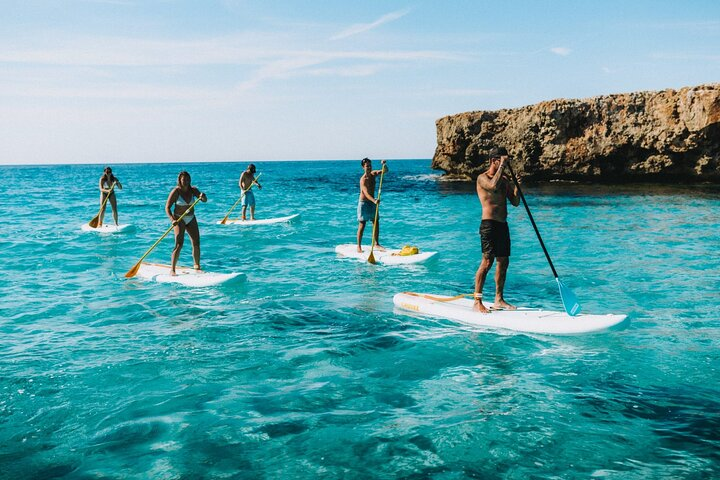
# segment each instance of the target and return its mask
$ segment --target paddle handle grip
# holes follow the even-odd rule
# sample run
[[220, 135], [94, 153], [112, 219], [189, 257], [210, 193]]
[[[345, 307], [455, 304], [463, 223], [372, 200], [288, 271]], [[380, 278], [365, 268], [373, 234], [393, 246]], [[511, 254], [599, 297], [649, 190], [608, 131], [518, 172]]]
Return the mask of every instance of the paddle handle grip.
[[513, 181], [518, 191], [519, 195], [527, 213], [538, 239], [543, 251], [552, 270], [554, 277], [558, 280], [558, 275], [548, 252], [546, 248], [538, 228], [531, 213], [528, 205], [525, 198], [516, 176], [508, 159], [506, 164], [511, 175]]

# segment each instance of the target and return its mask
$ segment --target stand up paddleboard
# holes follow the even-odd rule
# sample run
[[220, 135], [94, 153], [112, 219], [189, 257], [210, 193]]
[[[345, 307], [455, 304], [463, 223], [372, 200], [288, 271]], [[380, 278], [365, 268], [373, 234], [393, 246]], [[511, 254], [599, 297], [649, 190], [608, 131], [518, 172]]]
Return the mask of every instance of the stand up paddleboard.
[[[613, 314], [601, 315], [582, 314], [575, 316], [570, 316], [563, 312], [546, 311], [538, 309], [522, 308], [515, 310], [494, 310], [487, 315], [473, 310], [473, 298], [459, 298], [441, 295], [433, 295], [410, 292], [397, 293], [393, 298], [395, 306], [403, 310], [453, 320], [469, 325], [509, 330], [527, 333], [569, 335], [590, 333], [603, 331], [620, 324], [626, 319], [626, 315], [617, 315]], [[492, 304], [484, 302], [485, 307], [490, 308]]]
[[[229, 219], [225, 221], [224, 225], [239, 225], [243, 226], [262, 225], [282, 223], [290, 222], [294, 219], [300, 215], [298, 214], [294, 214], [288, 216], [272, 218], [264, 219], [249, 220], [235, 219]], [[222, 221], [218, 221], [217, 224], [223, 224]]]
[[130, 224], [122, 224], [118, 225], [106, 223], [94, 228], [85, 223], [81, 225], [81, 230], [85, 232], [108, 233], [120, 233], [129, 231], [134, 230], [134, 226]]
[[143, 262], [140, 266], [136, 276], [147, 280], [151, 280], [160, 283], [176, 283], [191, 287], [207, 287], [233, 283], [245, 280], [245, 274], [237, 272], [233, 273], [217, 273], [201, 271], [186, 267], [176, 267], [176, 275], [170, 275], [170, 265], [150, 263]]
[[[414, 264], [425, 262], [437, 254], [437, 252], [422, 252], [412, 255], [399, 255], [401, 249], [388, 249], [380, 252], [376, 247], [373, 251], [373, 255], [378, 263], [389, 265]], [[348, 258], [352, 258], [363, 262], [367, 262], [371, 250], [370, 246], [363, 246], [363, 253], [357, 252], [357, 244], [345, 244], [336, 246], [335, 252], [340, 255]]]

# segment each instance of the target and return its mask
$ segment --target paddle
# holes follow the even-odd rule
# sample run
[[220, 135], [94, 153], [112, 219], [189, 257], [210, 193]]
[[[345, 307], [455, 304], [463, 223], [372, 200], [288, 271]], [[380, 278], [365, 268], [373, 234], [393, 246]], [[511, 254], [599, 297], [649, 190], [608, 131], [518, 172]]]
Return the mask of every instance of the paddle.
[[231, 212], [244, 197], [247, 192], [248, 191], [252, 188], [253, 184], [256, 184], [256, 179], [260, 177], [263, 173], [259, 173], [255, 178], [247, 189], [242, 191], [240, 198], [235, 202], [227, 213], [227, 215], [221, 220], [220, 224], [225, 224], [228, 219]]
[[369, 263], [373, 264], [377, 263], [373, 253], [374, 248], [375, 244], [375, 235], [376, 231], [379, 212], [379, 203], [381, 196], [382, 184], [385, 171], [385, 163], [382, 166], [380, 182], [378, 190], [375, 218], [373, 224], [373, 229], [370, 254], [367, 259]]
[[103, 201], [101, 205], [100, 209], [97, 215], [90, 220], [88, 224], [91, 228], [97, 228], [99, 222], [99, 218], [117, 182], [113, 182], [113, 183], [107, 195]]
[[510, 172], [513, 181], [517, 189], [539, 241], [544, 253], [551, 268], [557, 283], [564, 308], [568, 315], [575, 316], [581, 312], [581, 308], [574, 293], [561, 281], [558, 275], [540, 234], [529, 208], [518, 181], [508, 160], [506, 164]]
[[[139, 269], [142, 262], [147, 256], [168, 234], [174, 227], [173, 223], [167, 230], [145, 253], [139, 260], [125, 275], [126, 278], [130, 278], [134, 277], [137, 273]], [[199, 196], [190, 206], [175, 222], [180, 222], [193, 208], [200, 200]]]

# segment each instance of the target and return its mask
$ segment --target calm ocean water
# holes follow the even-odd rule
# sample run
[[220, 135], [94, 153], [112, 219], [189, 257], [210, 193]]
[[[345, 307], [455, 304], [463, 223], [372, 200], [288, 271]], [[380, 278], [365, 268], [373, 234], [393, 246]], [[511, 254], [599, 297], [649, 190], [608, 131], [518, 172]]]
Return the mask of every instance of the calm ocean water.
[[[720, 188], [705, 186], [688, 187], [547, 185], [523, 188], [561, 278], [577, 295], [586, 313], [629, 313], [626, 329], [593, 336], [553, 337], [485, 331], [435, 319], [409, 317], [393, 311], [392, 294], [405, 290], [452, 294], [470, 291], [480, 257], [478, 231], [480, 208], [471, 186], [438, 182], [427, 160], [390, 162], [383, 189], [381, 242], [387, 246], [417, 245], [424, 250], [442, 250], [438, 260], [425, 266], [382, 267], [336, 258], [334, 245], [354, 242], [360, 162], [256, 162], [264, 188], [257, 193], [257, 218], [301, 213], [295, 224], [236, 229], [215, 225], [238, 196], [237, 179], [247, 164], [111, 165], [125, 187], [118, 195], [121, 222], [137, 225], [134, 233], [102, 237], [81, 232], [79, 226], [97, 214], [99, 166], [0, 167], [0, 184], [4, 186], [0, 307], [0, 478], [439, 478], [718, 478], [720, 467]], [[182, 168], [210, 200], [196, 209], [202, 236], [202, 262], [206, 271], [245, 271], [248, 282], [225, 288], [195, 289], [124, 279], [123, 275], [168, 227], [163, 205]], [[505, 298], [520, 305], [562, 309], [555, 283], [522, 206], [510, 212], [513, 252]], [[169, 262], [171, 235], [150, 256], [148, 260]], [[192, 264], [188, 240], [180, 264]]]

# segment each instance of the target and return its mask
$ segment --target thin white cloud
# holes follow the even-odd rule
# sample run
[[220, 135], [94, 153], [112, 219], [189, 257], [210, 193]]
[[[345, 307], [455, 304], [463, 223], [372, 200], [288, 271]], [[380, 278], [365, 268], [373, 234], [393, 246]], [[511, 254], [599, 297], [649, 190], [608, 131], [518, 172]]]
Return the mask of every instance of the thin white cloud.
[[123, 5], [127, 6], [136, 4], [135, 2], [130, 0], [75, 0], [81, 3], [91, 3], [100, 4], [119, 5]]
[[236, 36], [184, 41], [171, 41], [107, 37], [87, 37], [48, 39], [46, 45], [32, 46], [7, 46], [0, 51], [0, 62], [60, 66], [112, 66], [116, 67], [230, 65], [265, 65], [278, 61], [303, 64], [311, 58], [318, 60], [357, 59], [388, 61], [417, 61], [424, 60], [457, 61], [466, 60], [467, 56], [442, 51], [424, 50], [369, 51], [300, 49], [292, 50], [277, 44], [279, 39], [250, 34]]
[[720, 55], [714, 55], [691, 53], [654, 53], [649, 56], [654, 59], [663, 60], [695, 61], [710, 61], [712, 62], [720, 60]]
[[720, 27], [720, 21], [714, 20], [709, 20], [707, 21], [688, 21], [666, 22], [645, 22], [626, 24], [626, 28], [638, 29], [643, 28], [647, 28], [661, 30], [686, 30], [697, 31], [699, 30], [717, 32]]
[[373, 22], [367, 23], [355, 24], [331, 37], [331, 40], [337, 40], [342, 39], [369, 31], [382, 25], [398, 19], [408, 14], [410, 10], [408, 9], [389, 13], [382, 16]]
[[573, 51], [569, 48], [565, 47], [552, 47], [554, 48], [550, 48], [550, 51], [555, 54], [561, 56], [568, 56]]

